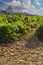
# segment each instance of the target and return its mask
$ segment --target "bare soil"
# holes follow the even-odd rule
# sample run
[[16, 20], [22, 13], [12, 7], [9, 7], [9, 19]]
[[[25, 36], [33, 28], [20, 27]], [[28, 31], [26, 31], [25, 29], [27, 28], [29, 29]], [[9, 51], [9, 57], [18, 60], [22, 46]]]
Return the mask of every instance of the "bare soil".
[[[15, 42], [5, 45], [4, 44], [0, 45], [0, 65], [43, 65], [43, 42], [40, 41], [37, 39], [37, 37], [32, 35], [30, 36], [28, 35], [27, 37], [24, 37], [25, 38], [25, 40], [23, 39], [23, 37], [21, 37], [21, 40], [17, 42]], [[29, 37], [29, 38], [28, 37]], [[28, 39], [27, 39], [28, 38]]]

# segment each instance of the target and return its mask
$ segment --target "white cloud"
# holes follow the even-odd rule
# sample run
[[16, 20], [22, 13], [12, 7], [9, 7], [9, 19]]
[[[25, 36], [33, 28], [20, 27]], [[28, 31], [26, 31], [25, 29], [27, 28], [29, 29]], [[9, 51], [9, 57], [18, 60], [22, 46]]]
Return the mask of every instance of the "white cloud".
[[[42, 12], [43, 12], [43, 8], [39, 8], [38, 10], [35, 6], [35, 5], [31, 4], [31, 0], [23, 0], [23, 2], [20, 1], [20, 0], [13, 0], [10, 2], [7, 3], [7, 2], [4, 2], [3, 0], [2, 2], [4, 2], [4, 4], [7, 4], [9, 7], [10, 5], [14, 7], [19, 7], [23, 9], [16, 10], [16, 11], [20, 11], [21, 12], [31, 13], [31, 14], [38, 14], [38, 15], [42, 15]], [[40, 6], [41, 5], [41, 0], [34, 0], [34, 2], [37, 6]], [[0, 0], [1, 1], [1, 0]], [[14, 10], [15, 10], [15, 9]]]
[[20, 0], [16, 1], [17, 0], [11, 0], [13, 1], [6, 3], [7, 2], [3, 2], [9, 6], [12, 5], [10, 6], [17, 7], [21, 7], [23, 9], [18, 11], [24, 12], [27, 12], [27, 14], [30, 8], [31, 2], [31, 0], [26, 0], [21, 3], [21, 1]]
[[[42, 15], [43, 8], [41, 8], [37, 9], [32, 3], [31, 5], [31, 0], [25, 0], [25, 1], [21, 3], [21, 7], [24, 9], [18, 11], [29, 13], [32, 14]], [[37, 2], [41, 0], [37, 0], [36, 0], [37, 4], [38, 5], [41, 5], [41, 3], [39, 4], [39, 2]]]
[[30, 12], [32, 14], [37, 14], [38, 12], [34, 5], [31, 5]]
[[36, 2], [36, 5], [41, 5], [41, 3], [40, 2]]
[[31, 0], [26, 0], [26, 1], [22, 3], [22, 6], [23, 10], [22, 11], [33, 14], [37, 14], [38, 12], [35, 6], [31, 4]]
[[20, 1], [12, 0], [12, 1], [7, 3], [7, 5], [8, 5], [11, 6], [9, 5], [14, 6], [21, 6], [21, 2]]
[[35, 4], [39, 6], [41, 5], [41, 0], [35, 0]]
[[38, 10], [39, 14], [39, 15], [43, 15], [43, 7]]
[[29, 8], [31, 4], [31, 0], [27, 0], [23, 2], [22, 5], [23, 8]]
[[23, 10], [21, 10], [27, 13], [30, 11], [31, 5], [31, 0], [24, 0], [26, 1], [22, 2], [22, 6]]

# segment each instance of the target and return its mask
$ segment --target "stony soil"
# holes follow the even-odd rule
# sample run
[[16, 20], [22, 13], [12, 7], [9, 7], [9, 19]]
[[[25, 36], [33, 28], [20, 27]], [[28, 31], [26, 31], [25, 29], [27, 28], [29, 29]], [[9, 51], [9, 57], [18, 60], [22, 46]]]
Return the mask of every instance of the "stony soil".
[[43, 42], [40, 41], [36, 38], [38, 37], [33, 36], [31, 37], [27, 40], [26, 41], [22, 39], [22, 40], [14, 43], [14, 42], [6, 45], [2, 44], [4, 45], [0, 45], [0, 65], [43, 65]]

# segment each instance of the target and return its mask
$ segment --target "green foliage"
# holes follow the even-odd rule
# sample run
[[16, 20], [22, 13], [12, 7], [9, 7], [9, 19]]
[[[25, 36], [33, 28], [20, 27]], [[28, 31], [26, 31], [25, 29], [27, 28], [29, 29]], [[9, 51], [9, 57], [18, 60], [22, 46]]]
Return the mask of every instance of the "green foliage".
[[18, 40], [18, 38], [20, 34], [18, 34], [14, 31], [16, 31], [14, 27], [10, 24], [10, 26], [8, 23], [7, 25], [1, 26], [0, 29], [0, 43], [7, 43], [11, 41]]
[[37, 35], [40, 40], [43, 40], [43, 25], [42, 25], [38, 28], [37, 33]]
[[[5, 14], [7, 15], [3, 14], [0, 14], [0, 43], [7, 43], [13, 41], [17, 40], [15, 41], [19, 40], [20, 35], [22, 35], [30, 33], [30, 31], [34, 29], [35, 28], [36, 29], [41, 25], [43, 24], [43, 16], [30, 16], [32, 15], [28, 16], [24, 16], [20, 13], [16, 13], [18, 14], [13, 15], [15, 14]], [[40, 21], [41, 21], [41, 22], [40, 23]]]

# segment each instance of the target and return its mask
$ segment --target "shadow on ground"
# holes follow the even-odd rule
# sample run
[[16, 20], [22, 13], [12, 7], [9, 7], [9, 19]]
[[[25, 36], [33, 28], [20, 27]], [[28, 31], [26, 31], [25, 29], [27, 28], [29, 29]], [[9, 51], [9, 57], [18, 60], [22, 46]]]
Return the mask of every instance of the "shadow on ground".
[[9, 45], [10, 44], [6, 44], [2, 43], [4, 44], [0, 44], [0, 46], [4, 47], [8, 47]]
[[[18, 40], [18, 42], [15, 44], [19, 43], [19, 44], [17, 45], [21, 44], [20, 42], [21, 42], [27, 41], [25, 42], [27, 43], [23, 45], [27, 48], [34, 49], [32, 48], [37, 48], [41, 46], [43, 46], [43, 42], [39, 40], [36, 36], [32, 35], [34, 36], [30, 36], [32, 37], [27, 40], [28, 41], [24, 40], [19, 42]], [[0, 44], [0, 46], [7, 47], [8, 47], [13, 44], [14, 44], [16, 43], [14, 42], [10, 43], [4, 44]]]
[[25, 46], [27, 47], [25, 48], [38, 48], [39, 46], [43, 46], [43, 42], [39, 40], [36, 36], [32, 36], [28, 41], [27, 39], [27, 42]]
[[0, 43], [0, 46], [6, 47], [10, 47], [8, 46], [10, 45], [14, 42], [10, 42], [6, 43]]

